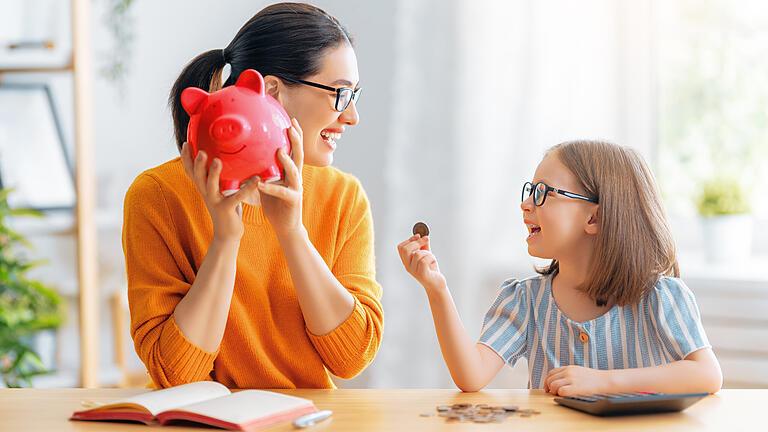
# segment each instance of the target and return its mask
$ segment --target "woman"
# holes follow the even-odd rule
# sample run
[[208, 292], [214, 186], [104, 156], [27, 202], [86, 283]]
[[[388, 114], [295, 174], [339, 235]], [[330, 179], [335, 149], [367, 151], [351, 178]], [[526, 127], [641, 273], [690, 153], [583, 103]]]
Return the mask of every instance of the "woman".
[[[334, 388], [329, 374], [347, 379], [359, 373], [371, 362], [380, 344], [383, 321], [380, 286], [375, 279], [372, 219], [368, 200], [357, 178], [330, 167], [337, 140], [347, 127], [357, 124], [358, 69], [350, 36], [337, 20], [320, 9], [306, 4], [282, 3], [266, 7], [247, 22], [224, 50], [211, 50], [189, 62], [174, 85], [169, 98], [181, 157], [141, 173], [130, 187], [125, 197], [123, 243], [126, 259], [132, 334], [137, 352], [159, 388], [211, 378], [233, 388]], [[222, 87], [221, 72], [228, 63], [232, 71], [224, 86], [233, 84], [244, 69], [256, 69], [264, 76], [266, 91], [280, 102], [294, 122], [289, 134], [294, 154], [277, 154], [286, 171], [285, 185], [267, 184], [253, 178], [230, 197], [220, 194], [218, 182], [222, 162], [215, 159], [206, 173], [207, 154], [200, 152], [194, 161], [185, 140], [189, 118], [179, 102], [182, 90], [193, 85], [213, 92]]]

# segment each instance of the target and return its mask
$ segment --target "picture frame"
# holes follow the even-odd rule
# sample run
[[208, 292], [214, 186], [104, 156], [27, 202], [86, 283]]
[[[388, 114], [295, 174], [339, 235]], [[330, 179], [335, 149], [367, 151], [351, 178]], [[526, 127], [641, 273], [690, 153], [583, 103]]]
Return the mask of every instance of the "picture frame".
[[8, 205], [13, 208], [29, 208], [43, 211], [73, 209], [76, 202], [74, 179], [74, 170], [68, 157], [61, 127], [49, 87], [44, 84], [0, 84], [0, 187], [15, 189], [8, 197]]

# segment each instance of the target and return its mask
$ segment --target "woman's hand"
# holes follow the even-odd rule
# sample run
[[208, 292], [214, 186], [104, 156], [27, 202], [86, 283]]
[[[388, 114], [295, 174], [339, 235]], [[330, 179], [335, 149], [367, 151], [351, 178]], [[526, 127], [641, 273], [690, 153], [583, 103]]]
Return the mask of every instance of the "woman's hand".
[[212, 220], [214, 229], [214, 238], [227, 242], [239, 242], [244, 232], [244, 228], [241, 217], [242, 213], [240, 202], [257, 189], [258, 185], [258, 179], [254, 178], [248, 180], [241, 186], [240, 190], [229, 196], [222, 195], [218, 186], [223, 165], [220, 159], [216, 158], [212, 161], [210, 170], [206, 170], [207, 154], [203, 151], [199, 151], [196, 157], [193, 161], [189, 144], [185, 142], [182, 147], [181, 158], [185, 172], [194, 182], [204, 201]]
[[259, 182], [258, 187], [262, 207], [265, 215], [270, 222], [278, 237], [288, 236], [292, 234], [302, 232], [304, 228], [302, 220], [303, 185], [302, 172], [304, 155], [303, 150], [303, 132], [297, 120], [294, 118], [288, 133], [292, 148], [292, 158], [287, 155], [281, 148], [278, 152], [278, 157], [285, 170], [285, 181], [283, 185]]
[[545, 391], [561, 396], [570, 396], [584, 394], [590, 394], [610, 392], [609, 373], [612, 371], [594, 369], [573, 365], [561, 367], [550, 370], [545, 379]]
[[440, 271], [436, 258], [430, 250], [429, 237], [421, 237], [418, 233], [398, 245], [398, 251], [402, 262], [405, 268], [429, 293], [447, 289], [446, 279]]

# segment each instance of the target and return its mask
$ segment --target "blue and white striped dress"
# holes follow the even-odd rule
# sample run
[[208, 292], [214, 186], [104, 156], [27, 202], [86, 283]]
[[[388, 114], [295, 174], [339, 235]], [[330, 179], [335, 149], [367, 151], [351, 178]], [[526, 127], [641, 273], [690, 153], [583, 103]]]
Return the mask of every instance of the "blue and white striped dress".
[[519, 281], [511, 278], [502, 284], [497, 297], [485, 317], [483, 328], [478, 342], [487, 345], [512, 367], [520, 357], [528, 358], [529, 376], [529, 388], [543, 389], [544, 380], [549, 370], [565, 365], [577, 365], [603, 370], [647, 367], [664, 364], [683, 359], [689, 354], [710, 346], [701, 322], [699, 311], [692, 292], [679, 278], [662, 277], [638, 304], [623, 306], [616, 305], [600, 317], [584, 322], [574, 322], [560, 311], [553, 298], [551, 288], [552, 276], [538, 276]]

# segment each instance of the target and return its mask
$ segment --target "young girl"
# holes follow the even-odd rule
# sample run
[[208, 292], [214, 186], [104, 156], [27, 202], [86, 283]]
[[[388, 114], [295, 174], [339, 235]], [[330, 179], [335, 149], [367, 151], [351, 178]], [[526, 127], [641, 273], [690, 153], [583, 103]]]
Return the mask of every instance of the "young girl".
[[444, 278], [429, 247], [429, 237], [414, 236], [397, 246], [405, 269], [423, 285], [428, 296], [441, 349], [454, 382], [463, 391], [480, 391], [507, 362], [512, 367], [522, 356], [529, 360], [529, 388], [543, 389], [557, 395], [567, 395], [645, 390], [672, 393], [718, 391], [722, 383], [721, 371], [704, 331], [693, 294], [679, 278], [674, 243], [653, 176], [638, 152], [606, 142], [576, 141], [563, 143], [549, 149], [536, 171], [533, 181], [525, 183], [522, 194], [523, 219], [529, 231], [528, 250], [530, 255], [553, 260], [540, 276], [504, 282], [486, 317], [478, 343], [473, 344], [461, 323]]

